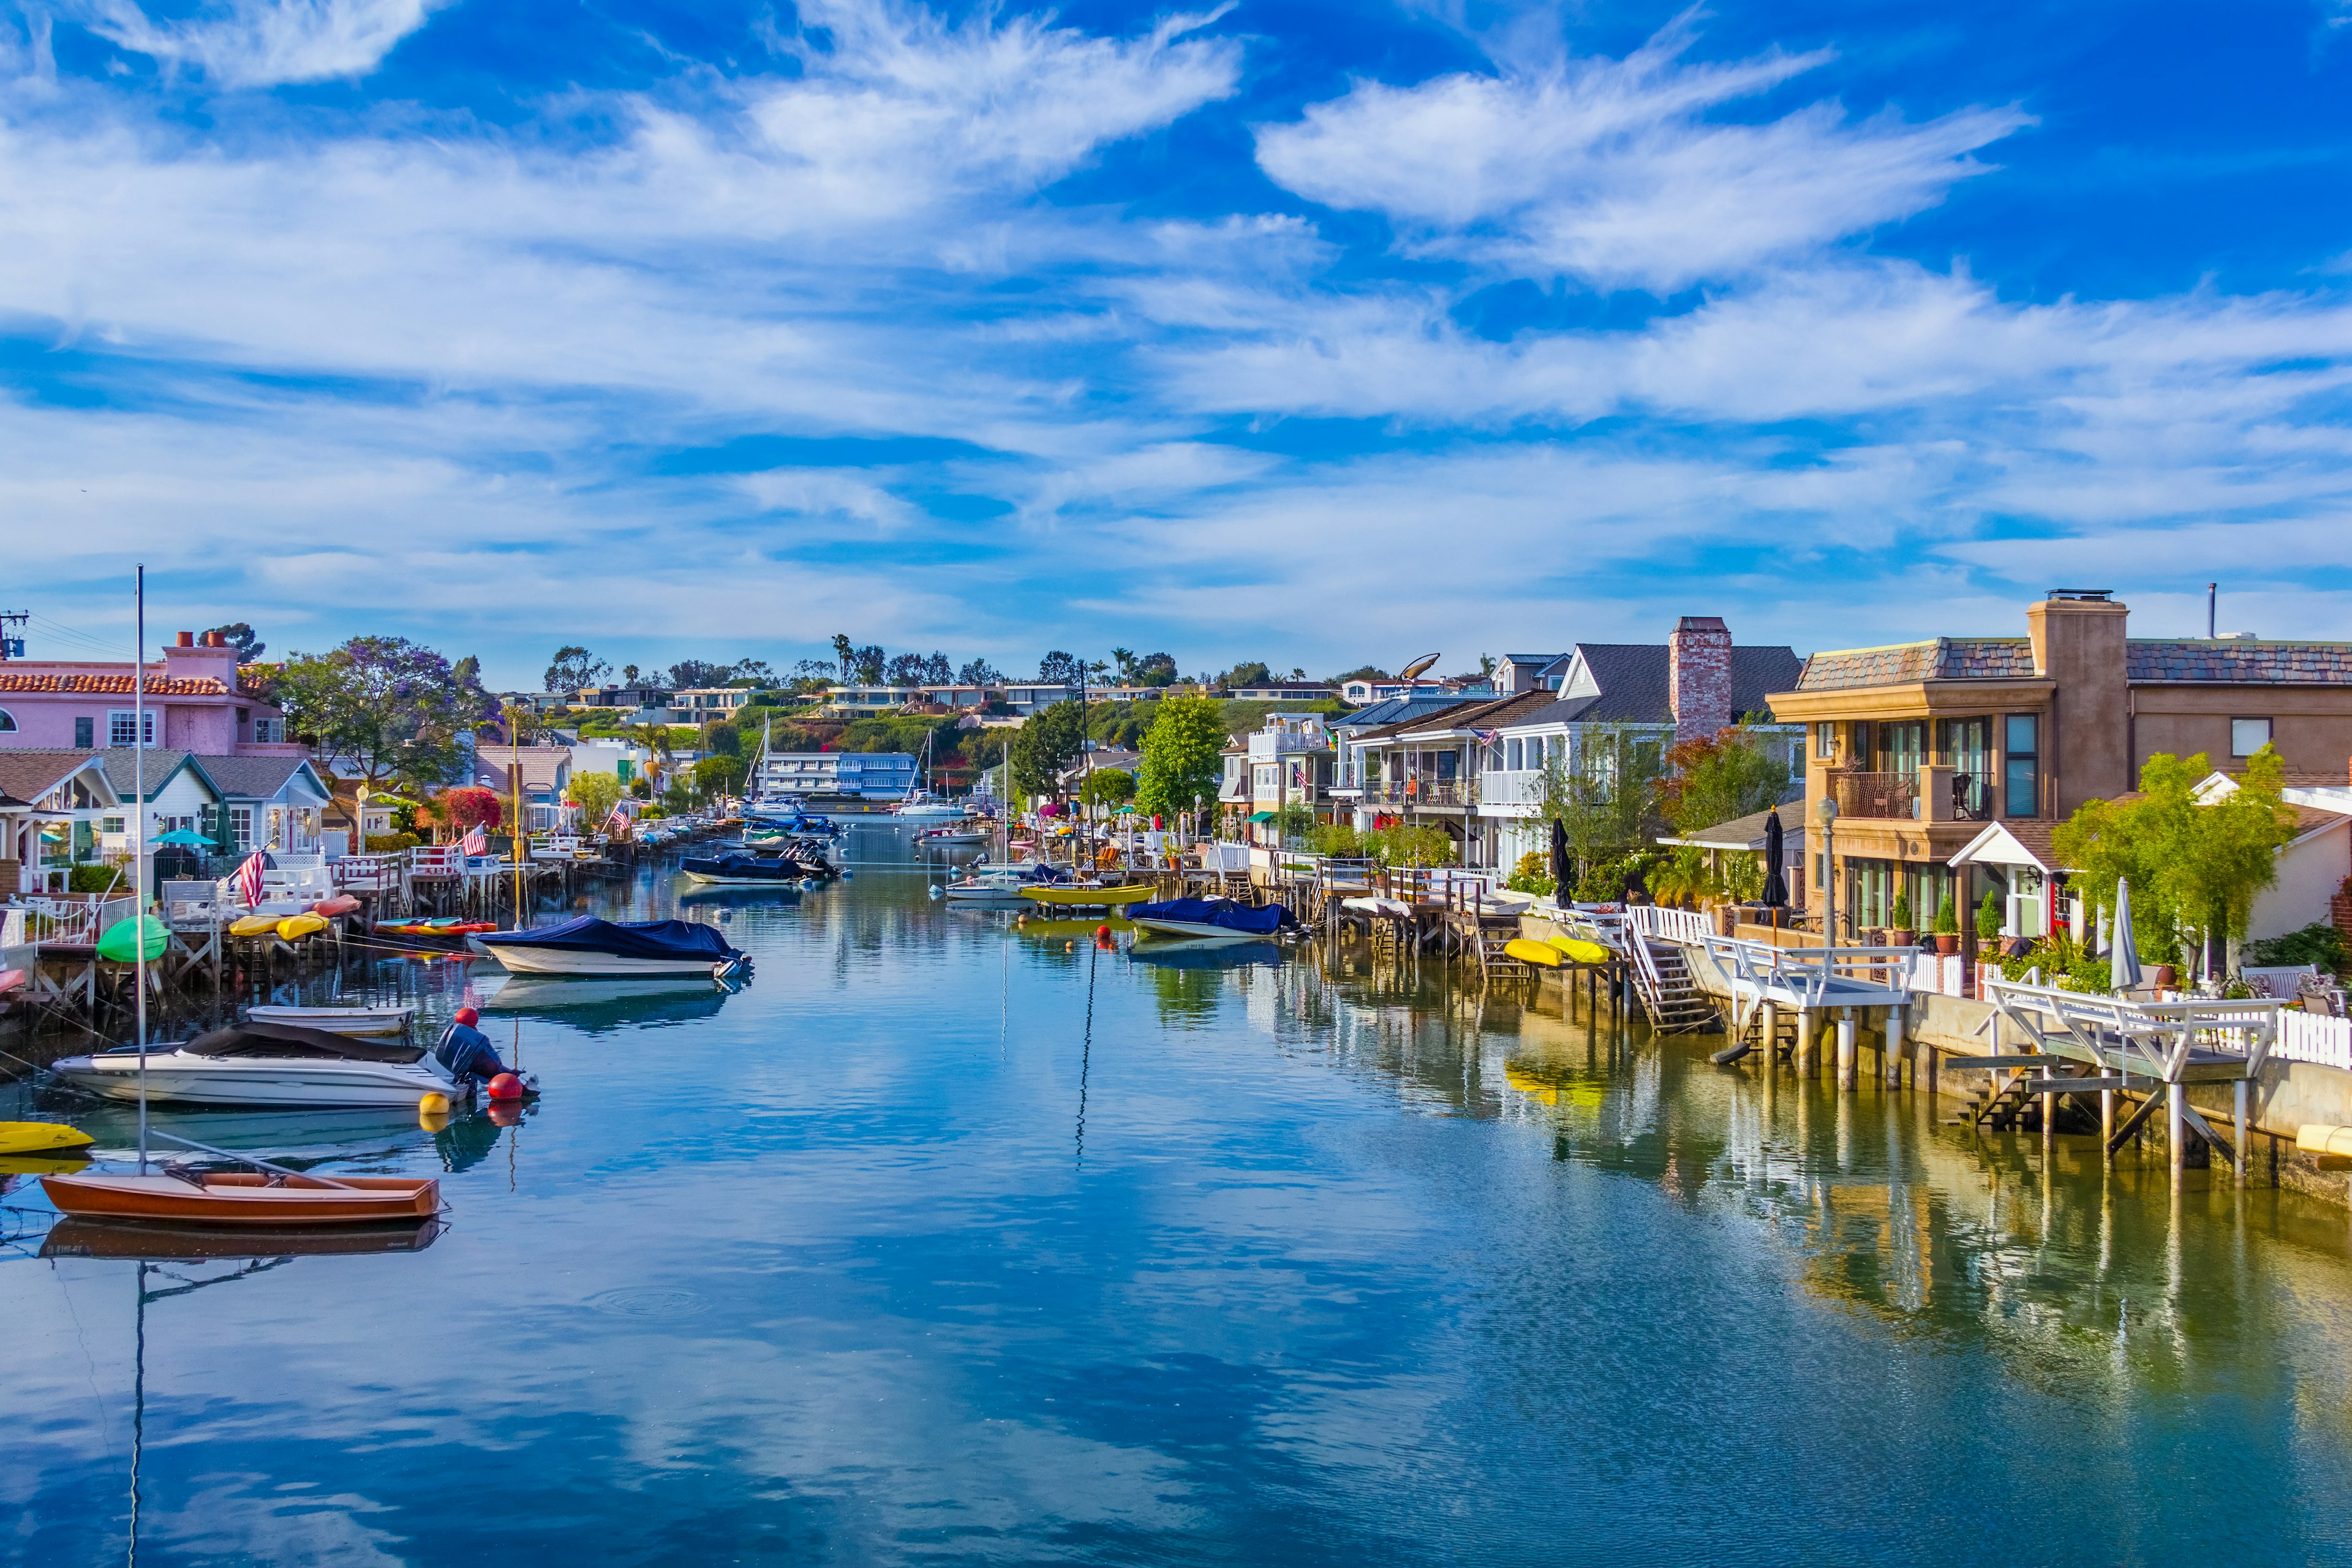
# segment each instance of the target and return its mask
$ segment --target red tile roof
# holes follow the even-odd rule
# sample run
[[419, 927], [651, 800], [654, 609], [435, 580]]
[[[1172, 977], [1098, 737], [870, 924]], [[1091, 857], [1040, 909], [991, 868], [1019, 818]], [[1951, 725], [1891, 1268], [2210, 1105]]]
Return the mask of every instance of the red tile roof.
[[[0, 691], [77, 693], [131, 696], [135, 693], [132, 675], [65, 675], [0, 672]], [[163, 697], [202, 697], [228, 695], [228, 686], [215, 677], [175, 678], [151, 675], [144, 685], [148, 695]]]

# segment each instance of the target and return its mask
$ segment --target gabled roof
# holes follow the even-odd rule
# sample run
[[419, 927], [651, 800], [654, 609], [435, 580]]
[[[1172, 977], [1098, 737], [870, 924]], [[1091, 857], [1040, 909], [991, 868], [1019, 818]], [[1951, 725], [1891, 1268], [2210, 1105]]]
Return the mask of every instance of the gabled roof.
[[[149, 748], [145, 750], [144, 779], [147, 799], [151, 802], [180, 772], [192, 768], [193, 753], [178, 749]], [[112, 786], [122, 800], [132, 800], [139, 779], [139, 752], [132, 748], [106, 748], [95, 753], [101, 760]], [[218, 791], [198, 763], [193, 770], [205, 784], [206, 791], [217, 796]]]
[[1954, 868], [1973, 865], [2028, 865], [2046, 872], [2074, 868], [2063, 866], [2053, 851], [2052, 839], [2055, 824], [2042, 820], [2014, 820], [1991, 822], [1947, 862]]
[[[1597, 694], [1598, 701], [1577, 717], [1583, 722], [1673, 723], [1670, 649], [1666, 644], [1630, 645], [1578, 643], [1560, 693], [1563, 699]], [[1786, 645], [1733, 647], [1730, 704], [1734, 721], [1750, 712], [1769, 712], [1770, 693], [1791, 689], [1803, 673], [1804, 664]]]
[[[1765, 847], [1766, 824], [1774, 807], [1684, 835], [1660, 837], [1660, 844], [1698, 847], [1716, 849], [1761, 851]], [[1784, 847], [1797, 843], [1806, 831], [1801, 806], [1782, 815]]]
[[1482, 700], [1454, 693], [1418, 692], [1382, 700], [1329, 721], [1327, 727], [1360, 729], [1368, 726], [1385, 726]]
[[1517, 721], [1521, 714], [1554, 705], [1558, 698], [1547, 689], [1468, 703], [1393, 726], [1390, 732], [1402, 734], [1435, 733], [1451, 731], [1495, 729]]
[[0, 749], [0, 794], [21, 806], [36, 801], [81, 771], [91, 769], [111, 792], [102, 761], [92, 752], [16, 749]]
[[331, 799], [332, 792], [306, 758], [273, 755], [198, 756], [193, 760], [223, 798], [267, 800], [277, 796], [297, 774], [307, 774], [318, 795]]

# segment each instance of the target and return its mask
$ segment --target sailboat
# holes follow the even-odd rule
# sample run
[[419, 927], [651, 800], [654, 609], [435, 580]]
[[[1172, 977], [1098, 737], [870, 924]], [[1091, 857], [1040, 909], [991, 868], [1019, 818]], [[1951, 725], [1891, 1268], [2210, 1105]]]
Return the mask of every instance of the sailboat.
[[901, 805], [895, 808], [894, 815], [910, 820], [960, 819], [969, 814], [963, 804], [933, 797], [928, 787], [932, 762], [932, 736], [926, 734], [919, 766], [919, 780]]
[[[323, 1178], [165, 1134], [151, 1134], [146, 964], [147, 942], [134, 942], [136, 1063], [131, 1085], [139, 1108], [139, 1169], [136, 1174], [47, 1173], [41, 1178], [46, 1194], [61, 1213], [73, 1217], [175, 1222], [238, 1226], [334, 1226], [386, 1219], [425, 1220], [439, 1213], [437, 1181], [400, 1177]], [[147, 855], [148, 797], [144, 786], [144, 747], [133, 747], [132, 869], [138, 900], [137, 921], [148, 921], [152, 873]], [[170, 1167], [150, 1173], [150, 1136], [257, 1168], [255, 1172], [194, 1172]], [[134, 736], [145, 736], [143, 563], [135, 577]], [[337, 1060], [387, 1051], [348, 1037], [334, 1037]], [[290, 1026], [262, 1025], [226, 1033], [312, 1034]]]

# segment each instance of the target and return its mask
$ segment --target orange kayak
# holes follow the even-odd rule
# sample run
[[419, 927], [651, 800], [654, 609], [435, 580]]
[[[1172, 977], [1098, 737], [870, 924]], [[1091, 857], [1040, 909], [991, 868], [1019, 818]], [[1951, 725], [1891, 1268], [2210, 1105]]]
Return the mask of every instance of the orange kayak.
[[439, 1205], [437, 1181], [430, 1178], [351, 1176], [332, 1179], [211, 1172], [196, 1178], [168, 1174], [52, 1174], [40, 1178], [52, 1205], [68, 1216], [259, 1226], [346, 1225], [381, 1220], [415, 1220], [436, 1215]]
[[356, 897], [347, 894], [338, 894], [310, 905], [309, 913], [332, 918], [356, 912], [361, 907], [361, 902]]

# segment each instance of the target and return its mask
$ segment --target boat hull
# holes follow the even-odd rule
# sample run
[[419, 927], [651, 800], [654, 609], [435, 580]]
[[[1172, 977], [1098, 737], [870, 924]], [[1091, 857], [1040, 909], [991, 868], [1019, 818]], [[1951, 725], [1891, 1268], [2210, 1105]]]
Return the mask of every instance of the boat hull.
[[[414, 1108], [426, 1093], [459, 1097], [464, 1091], [425, 1065], [426, 1058], [408, 1064], [306, 1058], [216, 1058], [149, 1052], [144, 1093], [148, 1101], [194, 1105], [326, 1108], [360, 1107]], [[60, 1059], [51, 1069], [60, 1078], [103, 1098], [137, 1103], [141, 1097], [141, 1078], [136, 1053], [110, 1053], [100, 1056]]]
[[1263, 942], [1270, 940], [1269, 933], [1237, 931], [1207, 923], [1130, 916], [1131, 923], [1140, 930], [1161, 935], [1202, 942]]
[[1028, 901], [1051, 907], [1081, 908], [1105, 908], [1151, 900], [1156, 890], [1148, 884], [1126, 887], [1099, 888], [1039, 887], [1022, 889], [1021, 896]]
[[536, 948], [516, 943], [502, 943], [480, 948], [510, 973], [537, 974], [604, 976], [698, 975], [715, 978], [728, 970], [733, 962], [714, 962], [706, 958], [644, 958], [569, 949]]
[[439, 1211], [437, 1181], [430, 1178], [337, 1177], [338, 1185], [303, 1177], [289, 1177], [273, 1186], [267, 1178], [230, 1173], [207, 1174], [200, 1185], [173, 1175], [54, 1174], [40, 1178], [51, 1203], [64, 1215], [81, 1219], [139, 1220], [257, 1227], [337, 1226], [430, 1218]]
[[264, 1005], [250, 1008], [248, 1016], [253, 1021], [290, 1024], [352, 1036], [386, 1036], [402, 1034], [416, 1010], [413, 1007], [314, 1007]]

